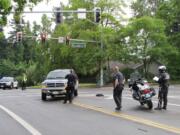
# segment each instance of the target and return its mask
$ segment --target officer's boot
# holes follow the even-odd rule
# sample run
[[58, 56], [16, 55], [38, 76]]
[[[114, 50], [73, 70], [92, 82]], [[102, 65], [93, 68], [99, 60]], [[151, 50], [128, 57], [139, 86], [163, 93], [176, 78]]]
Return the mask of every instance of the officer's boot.
[[161, 109], [167, 110], [167, 93], [164, 97], [164, 99], [163, 108]]
[[167, 110], [167, 107], [165, 106], [164, 105], [162, 109]]
[[163, 105], [162, 109], [167, 110], [167, 103], [163, 103], [165, 104]]

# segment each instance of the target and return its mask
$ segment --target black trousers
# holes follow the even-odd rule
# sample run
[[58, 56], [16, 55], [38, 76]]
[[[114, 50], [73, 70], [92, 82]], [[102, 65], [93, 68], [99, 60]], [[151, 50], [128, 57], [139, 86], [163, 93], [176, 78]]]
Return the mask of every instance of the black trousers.
[[168, 100], [167, 98], [168, 94], [168, 87], [166, 86], [162, 87], [161, 86], [158, 94], [158, 98], [159, 100], [158, 107], [161, 108], [162, 106], [162, 101], [163, 103], [163, 107], [165, 107], [166, 109]]
[[74, 90], [75, 90], [74, 86], [68, 86], [66, 89], [66, 96], [64, 102], [67, 102], [68, 99], [70, 103], [71, 102], [72, 102], [74, 94]]
[[22, 81], [22, 90], [25, 90], [26, 88], [26, 82], [24, 81]]
[[123, 86], [116, 86], [118, 87], [114, 88], [113, 93], [113, 97], [117, 107], [120, 108], [122, 107], [122, 96]]

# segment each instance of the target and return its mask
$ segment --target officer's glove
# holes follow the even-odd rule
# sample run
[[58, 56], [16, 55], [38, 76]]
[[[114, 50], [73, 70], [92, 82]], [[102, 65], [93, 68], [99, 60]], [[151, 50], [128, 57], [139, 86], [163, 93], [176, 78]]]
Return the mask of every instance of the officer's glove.
[[159, 81], [159, 78], [156, 76], [152, 79], [157, 82]]

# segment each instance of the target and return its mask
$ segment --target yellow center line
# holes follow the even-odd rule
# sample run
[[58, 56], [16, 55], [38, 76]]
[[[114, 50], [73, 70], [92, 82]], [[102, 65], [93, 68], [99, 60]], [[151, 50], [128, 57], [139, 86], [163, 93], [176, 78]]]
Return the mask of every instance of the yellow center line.
[[180, 134], [180, 128], [178, 128], [171, 126], [159, 123], [146, 119], [145, 119], [138, 117], [130, 115], [125, 114], [120, 112], [114, 112], [100, 108], [95, 106], [84, 104], [78, 102], [74, 102], [73, 104], [79, 107], [84, 108], [91, 110], [92, 110], [103, 113], [104, 114], [116, 117], [123, 118], [128, 120], [133, 121], [137, 123], [143, 124], [149, 126], [161, 129], [171, 132], [175, 133]]

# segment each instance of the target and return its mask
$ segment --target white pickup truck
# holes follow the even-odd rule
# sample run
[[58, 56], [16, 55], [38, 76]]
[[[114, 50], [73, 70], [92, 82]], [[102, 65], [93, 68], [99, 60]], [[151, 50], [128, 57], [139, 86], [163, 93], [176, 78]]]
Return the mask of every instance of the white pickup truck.
[[[57, 95], [65, 95], [66, 93], [65, 89], [67, 85], [67, 79], [65, 79], [66, 75], [69, 74], [72, 69], [55, 69], [57, 70], [50, 71], [47, 76], [45, 80], [42, 82], [41, 97], [42, 100], [46, 100], [47, 98], [47, 96], [51, 96], [52, 98]], [[74, 70], [73, 69], [73, 74], [77, 77], [76, 82], [74, 96], [77, 96], [78, 94], [78, 84], [79, 86], [78, 78]]]

